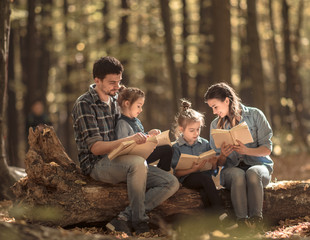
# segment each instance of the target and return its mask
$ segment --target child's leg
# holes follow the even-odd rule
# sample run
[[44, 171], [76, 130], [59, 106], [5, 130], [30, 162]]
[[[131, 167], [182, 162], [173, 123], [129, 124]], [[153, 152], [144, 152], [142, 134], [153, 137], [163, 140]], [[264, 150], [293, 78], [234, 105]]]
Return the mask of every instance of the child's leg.
[[[211, 174], [210, 174], [206, 172], [197, 172], [191, 174], [186, 178], [182, 184], [186, 187], [188, 188], [195, 189], [199, 189], [202, 197], [204, 201], [209, 201], [211, 209], [217, 212], [217, 213], [221, 213], [225, 212], [224, 206], [220, 197], [217, 191], [216, 187], [212, 178]], [[206, 206], [209, 204], [206, 202], [204, 202], [204, 205]]]
[[162, 146], [156, 147], [152, 153], [147, 159], [147, 162], [148, 164], [156, 161], [159, 160], [159, 162], [157, 165], [157, 167], [163, 169], [161, 170], [170, 171], [172, 158], [172, 147], [168, 145], [164, 145]]

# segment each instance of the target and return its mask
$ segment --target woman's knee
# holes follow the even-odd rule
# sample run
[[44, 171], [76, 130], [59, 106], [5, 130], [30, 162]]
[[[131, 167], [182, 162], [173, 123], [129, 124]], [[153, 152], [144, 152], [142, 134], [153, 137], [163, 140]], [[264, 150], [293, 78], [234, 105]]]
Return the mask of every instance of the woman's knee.
[[261, 176], [254, 170], [249, 169], [246, 173], [246, 176], [247, 182], [249, 185], [253, 185], [260, 184], [261, 180]]
[[245, 174], [241, 172], [236, 172], [235, 174], [231, 176], [232, 180], [232, 184], [237, 187], [247, 186], [246, 185], [246, 181]]

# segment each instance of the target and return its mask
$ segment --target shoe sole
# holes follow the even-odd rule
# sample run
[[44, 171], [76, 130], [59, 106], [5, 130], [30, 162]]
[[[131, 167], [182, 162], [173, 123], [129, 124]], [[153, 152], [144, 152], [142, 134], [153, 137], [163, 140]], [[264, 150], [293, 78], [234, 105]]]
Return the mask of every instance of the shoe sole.
[[[118, 232], [115, 230], [115, 226], [110, 223], [109, 223], [105, 225], [107, 226], [106, 227], [108, 231], [113, 232]], [[120, 231], [122, 232], [128, 235], [128, 236], [132, 236], [132, 233], [130, 232], [126, 233], [128, 232]]]
[[229, 227], [225, 228], [225, 230], [230, 231], [234, 229], [238, 228], [238, 224], [237, 223]]
[[110, 223], [108, 223], [107, 225], [106, 223], [106, 228], [110, 231], [112, 232], [115, 231], [115, 227]]

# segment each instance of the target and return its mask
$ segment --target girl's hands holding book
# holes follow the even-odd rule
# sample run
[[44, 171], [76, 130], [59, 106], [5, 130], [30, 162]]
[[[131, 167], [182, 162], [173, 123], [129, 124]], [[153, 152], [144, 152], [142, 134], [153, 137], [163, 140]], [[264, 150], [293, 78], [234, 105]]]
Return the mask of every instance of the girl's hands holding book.
[[161, 130], [157, 129], [153, 129], [151, 130], [147, 133], [151, 136], [155, 136], [161, 133]]
[[147, 135], [146, 135], [141, 132], [137, 133], [131, 136], [131, 140], [134, 140], [137, 144], [141, 144], [146, 142], [147, 138]]
[[208, 160], [206, 158], [206, 160], [199, 162], [201, 163], [193, 162], [192, 168], [191, 168], [193, 172], [200, 171], [198, 170], [202, 169]]

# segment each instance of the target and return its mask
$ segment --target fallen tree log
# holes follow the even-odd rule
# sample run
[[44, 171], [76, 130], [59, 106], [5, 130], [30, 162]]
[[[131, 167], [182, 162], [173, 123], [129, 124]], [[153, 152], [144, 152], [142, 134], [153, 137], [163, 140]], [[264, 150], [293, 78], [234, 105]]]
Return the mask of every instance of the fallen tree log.
[[[44, 240], [52, 240], [50, 239], [57, 240], [117, 240], [121, 238], [119, 237], [110, 235], [94, 234], [77, 233], [77, 232], [61, 229], [56, 229], [48, 227], [38, 225], [26, 224], [12, 223], [0, 222], [0, 239], [7, 240], [15, 240], [19, 239], [26, 240], [33, 240], [37, 239]], [[131, 237], [132, 240], [136, 239], [138, 238]]]
[[[52, 127], [45, 126], [43, 127], [37, 127], [34, 132], [30, 130], [28, 139], [30, 147], [26, 155], [25, 162], [27, 177], [23, 178], [16, 183], [12, 188], [16, 198], [14, 206], [10, 212], [13, 217], [26, 220], [32, 223], [37, 223], [49, 226], [68, 226], [83, 223], [106, 222], [113, 218], [128, 205], [126, 184], [111, 185], [95, 181], [90, 178], [83, 175], [77, 165], [69, 158], [54, 131]], [[263, 208], [265, 218], [271, 223], [275, 223], [281, 219], [292, 218], [303, 216], [310, 215], [310, 182], [304, 181], [288, 181], [270, 184], [265, 191], [264, 210]], [[150, 213], [151, 217], [156, 215], [166, 219], [173, 215], [181, 213], [190, 214], [202, 210], [203, 206], [201, 199], [197, 191], [184, 188], [180, 188], [178, 192]], [[227, 207], [231, 208], [229, 192], [221, 188], [220, 193]]]

